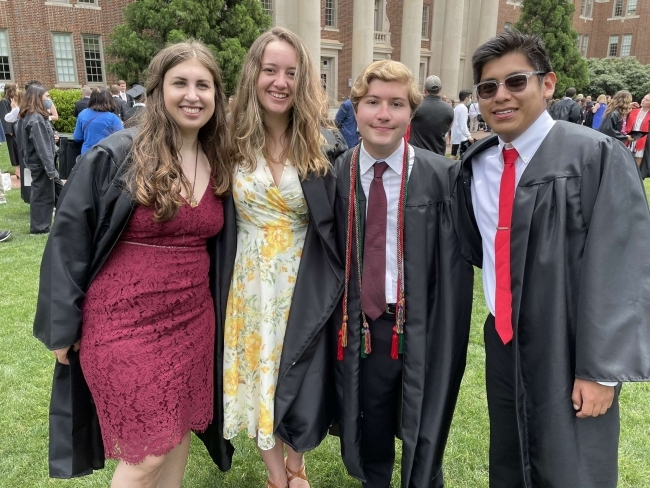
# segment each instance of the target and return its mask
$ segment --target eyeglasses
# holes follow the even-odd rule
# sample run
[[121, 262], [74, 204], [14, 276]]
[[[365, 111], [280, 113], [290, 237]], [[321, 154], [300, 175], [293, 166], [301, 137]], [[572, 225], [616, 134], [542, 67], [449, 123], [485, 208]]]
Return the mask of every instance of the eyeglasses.
[[487, 100], [496, 96], [499, 86], [503, 84], [510, 93], [516, 93], [524, 91], [527, 87], [528, 83], [528, 79], [532, 76], [546, 74], [545, 72], [539, 71], [535, 71], [533, 72], [518, 73], [506, 77], [502, 83], [495, 81], [485, 81], [474, 85], [474, 89], [477, 95], [480, 99]]

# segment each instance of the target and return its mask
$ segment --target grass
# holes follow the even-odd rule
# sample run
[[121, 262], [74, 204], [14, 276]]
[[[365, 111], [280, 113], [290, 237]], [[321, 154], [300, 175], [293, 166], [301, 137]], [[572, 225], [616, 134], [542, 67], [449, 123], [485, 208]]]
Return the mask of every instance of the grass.
[[[0, 206], [0, 229], [12, 229], [12, 238], [0, 245], [0, 326], [0, 455], [0, 488], [65, 487], [104, 487], [109, 485], [115, 463], [108, 461], [106, 469], [84, 478], [67, 481], [47, 479], [47, 418], [53, 358], [31, 334], [40, 259], [46, 237], [29, 236], [29, 207], [20, 200], [19, 191], [15, 189], [7, 193], [8, 204]], [[445, 473], [448, 488], [487, 488], [488, 427], [483, 368], [484, 358], [481, 328], [487, 312], [482, 293], [479, 271], [475, 281], [475, 297], [467, 369], [463, 382], [446, 454]], [[629, 384], [624, 387], [621, 397], [622, 429], [620, 448], [620, 488], [644, 488], [650, 484], [650, 384]], [[232, 469], [227, 473], [220, 473], [210, 460], [198, 439], [193, 440], [184, 486], [189, 487], [255, 488], [265, 486], [265, 471], [253, 443], [244, 437], [235, 439], [236, 452]], [[347, 476], [340, 460], [338, 439], [329, 437], [319, 448], [307, 454], [308, 473], [313, 486], [319, 488], [361, 486], [358, 482]], [[10, 169], [5, 144], [0, 149], [0, 167], [5, 172]], [[393, 486], [399, 486], [399, 474], [396, 468], [393, 480]], [[646, 183], [646, 190], [650, 195], [650, 184]]]

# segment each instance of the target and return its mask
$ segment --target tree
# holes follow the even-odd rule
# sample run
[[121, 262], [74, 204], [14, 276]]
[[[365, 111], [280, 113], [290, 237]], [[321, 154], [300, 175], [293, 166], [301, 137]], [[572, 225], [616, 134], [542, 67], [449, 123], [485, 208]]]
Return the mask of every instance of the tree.
[[616, 57], [612, 58], [598, 59], [594, 58], [587, 60], [590, 82], [585, 88], [585, 93], [596, 97], [601, 94], [614, 95], [617, 91], [625, 89], [631, 92], [633, 99], [640, 102], [644, 95], [650, 92], [650, 65], [643, 65], [635, 57], [626, 57], [620, 58]]
[[546, 49], [550, 56], [554, 72], [557, 74], [556, 96], [563, 96], [566, 89], [571, 86], [581, 90], [587, 85], [589, 81], [586, 61], [582, 58], [576, 46], [578, 33], [572, 28], [572, 19], [575, 7], [571, 1], [565, 0], [524, 0], [520, 20], [516, 23], [515, 28], [524, 33], [538, 35], [543, 39]]
[[137, 0], [124, 8], [124, 23], [117, 26], [110, 34], [110, 44], [105, 51], [109, 57], [108, 70], [119, 77], [132, 82], [143, 82], [146, 76], [146, 69], [152, 57], [166, 45], [190, 38], [199, 39], [211, 49], [216, 58], [222, 73], [225, 92], [231, 92], [235, 88], [242, 64], [249, 47], [258, 36], [271, 25], [271, 19], [262, 9], [260, 0]]

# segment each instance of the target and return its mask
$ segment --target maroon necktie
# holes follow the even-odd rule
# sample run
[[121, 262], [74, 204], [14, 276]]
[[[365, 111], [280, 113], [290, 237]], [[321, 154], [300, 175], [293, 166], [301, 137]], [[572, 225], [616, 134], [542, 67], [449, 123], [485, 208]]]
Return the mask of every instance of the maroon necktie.
[[496, 331], [505, 345], [513, 338], [512, 316], [512, 302], [510, 258], [511, 228], [515, 191], [515, 162], [519, 156], [515, 148], [510, 149], [504, 149], [503, 154], [504, 166], [500, 184], [498, 218], [497, 230], [495, 238], [495, 265], [496, 285], [495, 308], [495, 323]]
[[387, 162], [379, 161], [374, 164], [374, 177], [370, 185], [367, 209], [367, 216], [364, 239], [361, 305], [362, 309], [370, 319], [375, 320], [386, 311], [386, 292], [385, 288], [386, 272], [386, 237], [387, 215], [387, 200], [383, 184], [382, 175], [388, 167]]

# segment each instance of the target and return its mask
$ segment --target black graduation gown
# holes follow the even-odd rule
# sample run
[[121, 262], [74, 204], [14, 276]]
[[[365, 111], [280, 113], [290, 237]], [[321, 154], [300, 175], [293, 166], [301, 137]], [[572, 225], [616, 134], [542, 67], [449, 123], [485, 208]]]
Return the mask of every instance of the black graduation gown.
[[640, 170], [641, 178], [644, 179], [650, 177], [650, 137], [647, 137], [643, 155], [639, 170]]
[[[473, 287], [473, 268], [463, 259], [456, 229], [455, 216], [460, 163], [419, 148], [414, 148], [415, 160], [410, 177], [404, 219], [405, 231], [404, 268], [406, 312], [400, 435], [402, 441], [402, 488], [425, 488], [442, 486], [442, 460], [461, 381], [465, 369], [470, 323]], [[356, 259], [353, 259], [349, 290], [348, 346], [344, 351], [344, 360], [336, 362], [336, 386], [340, 407], [338, 421], [343, 461], [350, 475], [364, 481], [360, 443], [359, 406], [360, 336], [361, 318]], [[337, 181], [335, 211], [339, 251], [344, 257], [349, 194], [349, 172], [352, 149], [337, 160]], [[335, 314], [332, 334], [336, 335], [342, 323], [341, 305]], [[365, 209], [365, 195], [361, 191], [360, 208]], [[362, 230], [366, 211], [362, 211]]]
[[[52, 350], [70, 346], [80, 339], [82, 323], [82, 303], [89, 285], [109, 255], [131, 216], [133, 209], [131, 195], [125, 191], [125, 169], [135, 130], [129, 129], [110, 135], [84, 155], [71, 174], [60, 197], [60, 205], [45, 248], [41, 265], [39, 293], [34, 325], [34, 335]], [[70, 366], [55, 363], [50, 410], [49, 475], [56, 478], [68, 478], [86, 475], [104, 467], [104, 454], [100, 429], [94, 404], [81, 370], [77, 353], [70, 353]], [[220, 436], [207, 449], [222, 471], [229, 469], [233, 450], [231, 444]], [[211, 263], [215, 263], [218, 257], [216, 238], [209, 240], [207, 245]], [[216, 265], [212, 264], [210, 270], [211, 293], [213, 297], [219, 296], [215, 277]], [[218, 237], [225, 240], [224, 233], [229, 231], [228, 221]], [[215, 416], [220, 412], [222, 403], [216, 403]]]
[[[596, 381], [650, 381], [650, 216], [644, 190], [631, 154], [621, 143], [593, 130], [564, 122], [556, 122], [523, 173], [516, 190], [511, 233], [511, 273], [517, 411], [526, 483], [525, 488], [612, 488], [616, 486], [619, 428], [618, 389], [615, 402], [605, 415], [586, 419], [577, 419], [570, 399], [575, 378]], [[464, 196], [466, 213], [462, 214], [464, 244], [475, 265], [482, 265], [482, 246], [471, 202], [472, 157], [499, 142], [495, 136], [474, 145], [463, 159]]]
[[[309, 209], [310, 217], [290, 309], [281, 358], [274, 403], [274, 434], [296, 451], [303, 452], [317, 447], [326, 435], [335, 415], [336, 407], [333, 378], [334, 344], [327, 333], [327, 324], [341, 296], [343, 287], [343, 266], [336, 250], [333, 207], [335, 180], [334, 174], [330, 172], [324, 177], [312, 177], [300, 182]], [[215, 355], [215, 405], [221, 405], [221, 410], [215, 413], [213, 422], [204, 433], [197, 434], [208, 447], [223, 440], [222, 430], [223, 418], [223, 338], [227, 302], [237, 250], [235, 205], [231, 196], [224, 200], [225, 227], [218, 239], [216, 264], [217, 268], [217, 343]], [[331, 161], [347, 147], [339, 132], [324, 131], [330, 145], [325, 147]]]

